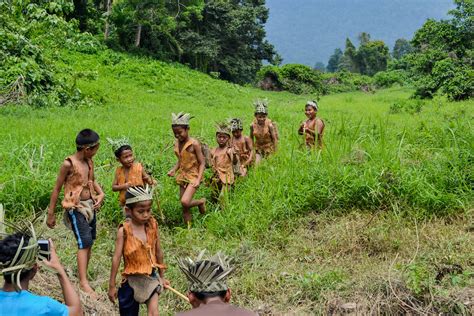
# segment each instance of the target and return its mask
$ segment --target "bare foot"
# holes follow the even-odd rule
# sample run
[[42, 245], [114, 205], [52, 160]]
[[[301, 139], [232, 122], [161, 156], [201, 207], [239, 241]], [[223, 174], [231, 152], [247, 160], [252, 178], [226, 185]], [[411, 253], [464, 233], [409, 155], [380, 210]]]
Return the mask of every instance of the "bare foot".
[[81, 282], [80, 285], [81, 290], [88, 296], [92, 299], [95, 300], [99, 299], [98, 298], [98, 295], [90, 286], [88, 282]]
[[205, 214], [206, 210], [206, 199], [204, 198], [203, 197], [200, 201], [203, 203], [199, 204], [199, 206], [198, 206], [200, 214]]

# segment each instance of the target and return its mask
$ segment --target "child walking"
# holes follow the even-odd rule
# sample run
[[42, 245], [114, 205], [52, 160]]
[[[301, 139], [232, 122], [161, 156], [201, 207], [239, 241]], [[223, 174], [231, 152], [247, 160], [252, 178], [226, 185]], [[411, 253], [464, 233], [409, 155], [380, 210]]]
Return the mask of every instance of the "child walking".
[[232, 133], [231, 144], [235, 151], [238, 156], [240, 164], [240, 170], [239, 175], [243, 177], [247, 176], [247, 168], [252, 164], [253, 158], [253, 148], [252, 141], [249, 137], [242, 135], [243, 128], [243, 124], [241, 120], [237, 118], [231, 119], [231, 129]]
[[316, 101], [308, 101], [305, 106], [305, 114], [308, 119], [300, 124], [298, 132], [300, 135], [304, 135], [306, 147], [310, 149], [315, 148], [323, 149], [323, 135], [325, 124], [323, 120], [317, 117], [318, 106]]
[[116, 159], [120, 162], [121, 166], [116, 169], [115, 176], [112, 186], [112, 190], [115, 192], [119, 191], [119, 203], [123, 210], [126, 217], [128, 217], [125, 206], [125, 194], [127, 189], [133, 186], [144, 186], [145, 184], [152, 185], [156, 183], [151, 176], [147, 174], [141, 163], [135, 161], [133, 150], [126, 139], [114, 140], [107, 138], [107, 139], [112, 146]]
[[261, 160], [277, 150], [278, 140], [278, 132], [276, 127], [272, 121], [267, 118], [268, 114], [268, 100], [258, 100], [254, 102], [255, 108], [255, 118], [250, 127], [250, 136], [253, 142], [255, 149], [255, 163], [258, 164]]
[[189, 136], [189, 121], [191, 117], [189, 113], [180, 113], [176, 114], [172, 113], [172, 128], [176, 141], [174, 147], [174, 152], [178, 159], [176, 165], [168, 172], [168, 176], [172, 177], [176, 177], [176, 181], [180, 188], [180, 198], [182, 206], [184, 221], [190, 229], [191, 225], [192, 215], [190, 211], [191, 208], [197, 206], [201, 214], [205, 214], [205, 198], [194, 200], [193, 196], [200, 185], [202, 180], [205, 167], [205, 160], [200, 142], [194, 139]]
[[212, 179], [213, 199], [215, 202], [221, 196], [228, 192], [234, 183], [235, 178], [233, 170], [233, 165], [237, 162], [238, 158], [230, 143], [231, 134], [231, 130], [228, 125], [223, 123], [224, 124], [219, 124], [216, 133], [216, 138], [218, 145], [218, 147], [211, 149], [211, 157], [212, 167], [214, 174]]
[[56, 221], [54, 210], [57, 202], [58, 196], [64, 186], [64, 198], [61, 204], [64, 211], [64, 223], [72, 230], [77, 241], [78, 248], [77, 257], [77, 261], [80, 285], [83, 291], [89, 294], [93, 297], [97, 296], [89, 284], [87, 277], [87, 271], [90, 258], [92, 245], [96, 237], [96, 212], [105, 198], [101, 187], [95, 180], [94, 175], [93, 156], [97, 153], [99, 146], [99, 135], [91, 129], [84, 129], [77, 134], [76, 141], [76, 153], [66, 158], [61, 166], [54, 188], [52, 192], [48, 209], [47, 224], [49, 228], [54, 228]]
[[[115, 244], [115, 251], [113, 255], [108, 294], [110, 300], [114, 303], [118, 296], [120, 315], [134, 316], [139, 314], [139, 304], [147, 304], [148, 315], [158, 315], [158, 298], [164, 287], [170, 283], [163, 278], [164, 273], [163, 254], [160, 244], [158, 225], [151, 212], [153, 196], [150, 187], [141, 187], [135, 186], [127, 189], [125, 203], [130, 220], [125, 221], [119, 227]], [[116, 279], [122, 256], [124, 260], [123, 279], [117, 293], [116, 284]]]

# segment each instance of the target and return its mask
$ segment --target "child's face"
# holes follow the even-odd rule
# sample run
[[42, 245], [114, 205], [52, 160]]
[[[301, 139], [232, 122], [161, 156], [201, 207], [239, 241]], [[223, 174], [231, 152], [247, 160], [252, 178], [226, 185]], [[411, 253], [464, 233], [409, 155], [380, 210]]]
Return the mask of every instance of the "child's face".
[[175, 138], [180, 142], [181, 142], [185, 141], [188, 137], [188, 132], [189, 128], [186, 128], [182, 126], [174, 126], [172, 127]]
[[86, 147], [84, 150], [84, 157], [87, 158], [92, 158], [97, 152], [99, 148], [100, 144], [98, 144], [93, 147]]
[[151, 200], [149, 201], [145, 201], [137, 202], [132, 209], [129, 210], [129, 213], [133, 221], [138, 224], [146, 224], [150, 219], [152, 215], [151, 210], [152, 205], [152, 201]]
[[216, 136], [217, 142], [221, 148], [222, 147], [225, 146], [228, 142], [230, 138], [230, 136], [224, 133], [217, 133]]
[[134, 159], [133, 151], [129, 149], [126, 149], [122, 151], [119, 158], [118, 159], [121, 164], [125, 167], [129, 168], [133, 165]]
[[234, 130], [232, 133], [235, 138], [240, 138], [242, 135], [242, 130]]
[[313, 107], [309, 105], [308, 104], [305, 108], [305, 115], [310, 119], [314, 118], [316, 116], [316, 112], [314, 108], [315, 107]]
[[258, 114], [255, 114], [255, 118], [257, 119], [257, 123], [260, 125], [264, 125], [265, 121], [267, 117], [267, 114], [260, 113], [256, 113]]

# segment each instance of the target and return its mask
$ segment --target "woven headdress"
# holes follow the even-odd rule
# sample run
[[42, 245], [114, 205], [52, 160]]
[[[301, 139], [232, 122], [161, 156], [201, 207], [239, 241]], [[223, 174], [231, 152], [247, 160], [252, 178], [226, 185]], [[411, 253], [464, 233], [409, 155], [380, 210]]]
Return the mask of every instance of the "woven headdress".
[[178, 114], [172, 113], [172, 125], [182, 125], [189, 126], [189, 122], [192, 117], [191, 114], [187, 113], [179, 112]]
[[111, 146], [114, 153], [120, 148], [123, 146], [127, 145], [130, 146], [130, 143], [128, 139], [124, 137], [123, 137], [119, 139], [106, 138], [109, 143]]
[[194, 262], [190, 257], [178, 259], [178, 265], [182, 272], [183, 272], [190, 283], [189, 291], [198, 293], [201, 292], [213, 292], [226, 291], [228, 288], [226, 281], [227, 277], [234, 271], [235, 267], [231, 266], [233, 259], [224, 255], [219, 252], [207, 259], [203, 259], [206, 250], [202, 250]]
[[[11, 260], [4, 262], [0, 262], [0, 274], [10, 278], [11, 283], [14, 285], [16, 291], [22, 290], [20, 282], [20, 277], [22, 272], [30, 270], [37, 263], [38, 257], [40, 254], [46, 257], [49, 253], [39, 249], [35, 231], [32, 222], [22, 222], [19, 224], [9, 224], [5, 223], [5, 225], [10, 226], [18, 232], [22, 234], [22, 236], [16, 252]], [[0, 203], [0, 218], [3, 218], [3, 208]], [[6, 233], [2, 230], [0, 236], [3, 239]], [[29, 237], [28, 241], [27, 243], [25, 237]]]
[[231, 128], [228, 123], [224, 122], [220, 122], [222, 123], [217, 123], [216, 128], [216, 133], [221, 133], [226, 134], [230, 136], [231, 134]]
[[133, 196], [131, 197], [126, 199], [125, 204], [130, 204], [145, 201], [153, 200], [153, 190], [150, 186], [146, 185], [145, 187], [137, 186], [131, 187], [127, 189], [127, 193], [131, 194]]
[[317, 110], [318, 112], [318, 105], [316, 101], [312, 100], [313, 101], [307, 101], [306, 106], [310, 106], [314, 108], [316, 112]]
[[243, 123], [241, 119], [237, 118], [234, 118], [230, 120], [230, 124], [231, 130], [232, 132], [238, 130], [243, 130]]
[[254, 101], [255, 110], [255, 114], [261, 113], [262, 114], [268, 114], [268, 100], [266, 99], [256, 99], [258, 100]]

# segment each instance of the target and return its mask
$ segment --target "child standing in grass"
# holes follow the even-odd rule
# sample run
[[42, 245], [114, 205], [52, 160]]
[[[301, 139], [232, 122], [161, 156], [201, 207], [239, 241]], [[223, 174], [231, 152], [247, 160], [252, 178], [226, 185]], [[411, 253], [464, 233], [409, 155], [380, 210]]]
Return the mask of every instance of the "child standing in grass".
[[[125, 203], [130, 219], [121, 224], [118, 229], [109, 282], [109, 288], [108, 295], [113, 304], [118, 296], [120, 315], [139, 315], [139, 304], [146, 303], [149, 315], [158, 315], [158, 298], [164, 286], [170, 284], [163, 277], [165, 267], [163, 263], [163, 253], [160, 244], [158, 225], [151, 212], [152, 202], [152, 191], [148, 186], [144, 188], [135, 186], [127, 189]], [[122, 256], [124, 260], [123, 280], [117, 293], [116, 279]]]
[[242, 121], [237, 118], [231, 119], [231, 129], [232, 133], [231, 144], [235, 151], [238, 156], [240, 163], [240, 176], [244, 177], [247, 173], [247, 167], [252, 164], [253, 156], [253, 149], [252, 140], [248, 137], [242, 135], [243, 127]]
[[205, 167], [205, 159], [202, 150], [201, 144], [196, 140], [189, 136], [189, 121], [191, 117], [189, 113], [180, 113], [176, 114], [172, 113], [172, 129], [176, 140], [174, 150], [178, 160], [175, 166], [168, 172], [168, 176], [172, 177], [176, 176], [176, 181], [180, 188], [180, 196], [183, 212], [184, 221], [190, 229], [192, 217], [190, 210], [193, 207], [198, 206], [201, 215], [205, 213], [205, 206], [206, 200], [203, 198], [199, 200], [194, 200], [193, 196], [200, 185], [202, 180]]
[[[305, 106], [305, 114], [308, 118], [306, 121], [302, 122], [298, 131], [299, 135], [304, 135], [306, 147], [311, 149], [316, 148], [322, 149], [323, 145], [323, 134], [325, 126], [324, 121], [321, 119], [316, 117], [318, 109], [317, 101], [308, 101]], [[315, 144], [317, 140], [317, 145]]]
[[50, 200], [48, 211], [47, 224], [49, 228], [54, 228], [56, 221], [54, 211], [60, 191], [64, 186], [64, 198], [61, 203], [64, 210], [64, 220], [66, 225], [73, 230], [78, 246], [77, 261], [80, 285], [83, 291], [89, 294], [93, 297], [97, 296], [89, 284], [87, 277], [87, 271], [90, 258], [92, 245], [96, 237], [96, 212], [102, 203], [104, 198], [104, 194], [99, 184], [95, 181], [94, 174], [94, 168], [92, 158], [97, 153], [99, 146], [99, 135], [92, 130], [88, 129], [81, 130], [76, 138], [76, 145], [77, 149], [76, 153], [66, 158], [61, 166]]
[[218, 147], [211, 149], [211, 161], [214, 174], [212, 179], [213, 199], [216, 201], [221, 196], [230, 190], [231, 187], [234, 183], [235, 178], [233, 170], [233, 165], [237, 162], [238, 158], [230, 143], [231, 131], [230, 127], [225, 122], [218, 125], [216, 134], [216, 138], [218, 145]]
[[126, 139], [116, 140], [117, 141], [108, 138], [109, 143], [111, 143], [116, 159], [122, 164], [116, 170], [112, 186], [112, 190], [115, 192], [119, 191], [119, 202], [124, 211], [124, 215], [127, 217], [125, 205], [125, 194], [127, 189], [133, 186], [144, 186], [145, 184], [152, 185], [156, 183], [147, 173], [140, 162], [135, 161], [134, 155], [131, 147]]
[[258, 100], [254, 102], [255, 108], [255, 119], [252, 123], [250, 127], [250, 136], [252, 139], [256, 154], [255, 159], [255, 163], [258, 164], [261, 160], [277, 150], [278, 140], [278, 133], [277, 129], [275, 125], [268, 117], [268, 100]]

